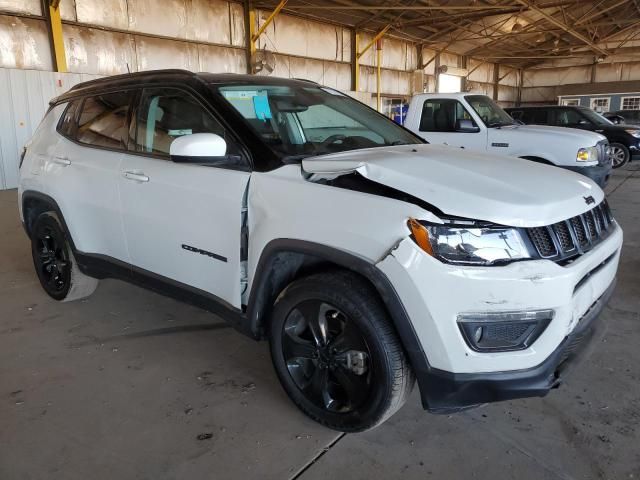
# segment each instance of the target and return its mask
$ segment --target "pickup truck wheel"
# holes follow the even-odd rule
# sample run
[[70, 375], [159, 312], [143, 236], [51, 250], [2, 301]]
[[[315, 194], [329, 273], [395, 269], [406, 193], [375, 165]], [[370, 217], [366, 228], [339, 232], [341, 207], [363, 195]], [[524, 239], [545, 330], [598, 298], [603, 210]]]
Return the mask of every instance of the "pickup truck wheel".
[[391, 324], [387, 313], [373, 290], [359, 278], [346, 272], [315, 274], [295, 281], [278, 298], [272, 316], [269, 335], [272, 359], [279, 378], [286, 392], [297, 406], [312, 419], [330, 428], [340, 431], [354, 432], [368, 430], [382, 423], [400, 408], [413, 388], [414, 376], [399, 340]]
[[630, 153], [628, 148], [624, 145], [619, 143], [611, 143], [609, 147], [610, 149], [610, 157], [612, 161], [612, 168], [619, 168], [625, 165], [629, 162], [630, 157]]
[[97, 288], [98, 280], [87, 276], [80, 271], [69, 244], [64, 233], [57, 215], [53, 212], [43, 212], [35, 221], [31, 237], [32, 245], [32, 256], [37, 275], [43, 288], [48, 295], [56, 300], [63, 301], [71, 301], [87, 297]]

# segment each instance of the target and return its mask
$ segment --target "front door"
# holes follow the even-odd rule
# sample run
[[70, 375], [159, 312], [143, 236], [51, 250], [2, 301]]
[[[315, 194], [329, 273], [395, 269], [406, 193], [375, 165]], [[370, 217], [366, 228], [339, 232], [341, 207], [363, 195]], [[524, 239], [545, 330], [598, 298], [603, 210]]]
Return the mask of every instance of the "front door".
[[[171, 161], [169, 155], [170, 144], [176, 137], [198, 133], [215, 133], [225, 138], [225, 130], [202, 103], [188, 91], [175, 88], [149, 88], [142, 91], [137, 111], [131, 123], [129, 149], [135, 151], [124, 156], [121, 166], [120, 187], [124, 226], [132, 265], [137, 268], [214, 295], [235, 307], [240, 307], [241, 299], [240, 254], [243, 199], [251, 173], [228, 168], [176, 163]], [[234, 148], [230, 139], [226, 138], [229, 152]]]

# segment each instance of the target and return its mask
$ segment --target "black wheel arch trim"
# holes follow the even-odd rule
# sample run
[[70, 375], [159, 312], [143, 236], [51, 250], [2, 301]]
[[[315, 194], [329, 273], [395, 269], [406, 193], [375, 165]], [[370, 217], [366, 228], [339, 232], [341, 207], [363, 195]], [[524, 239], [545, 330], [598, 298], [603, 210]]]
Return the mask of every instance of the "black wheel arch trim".
[[[33, 190], [26, 190], [22, 193], [22, 197], [18, 200], [21, 202], [23, 218], [23, 226], [28, 236], [31, 236], [31, 225], [27, 216], [27, 210], [26, 206], [28, 201], [32, 199], [43, 203], [49, 205], [50, 209], [54, 211], [62, 223], [63, 230], [68, 239], [75, 254], [76, 249], [63, 213], [57, 201], [50, 196], [41, 192]], [[36, 220], [34, 218], [30, 220]]]
[[255, 272], [246, 312], [250, 330], [256, 338], [263, 338], [271, 306], [282, 289], [276, 288], [274, 292], [270, 278], [274, 271], [274, 267], [282, 257], [280, 254], [300, 254], [316, 258], [320, 261], [352, 271], [369, 281], [378, 294], [389, 314], [418, 380], [423, 406], [427, 409], [427, 375], [430, 370], [427, 358], [408, 314], [398, 294], [387, 276], [371, 262], [355, 254], [332, 247], [308, 241], [292, 239], [276, 239], [269, 242], [262, 251]]

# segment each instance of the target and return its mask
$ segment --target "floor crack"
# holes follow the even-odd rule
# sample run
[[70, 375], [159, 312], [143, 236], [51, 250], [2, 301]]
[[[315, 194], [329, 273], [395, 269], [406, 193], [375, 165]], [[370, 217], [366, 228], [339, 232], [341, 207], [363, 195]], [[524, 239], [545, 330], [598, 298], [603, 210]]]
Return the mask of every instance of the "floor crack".
[[313, 465], [342, 439], [347, 435], [343, 432], [320, 451], [306, 464], [295, 474], [289, 480], [297, 480]]

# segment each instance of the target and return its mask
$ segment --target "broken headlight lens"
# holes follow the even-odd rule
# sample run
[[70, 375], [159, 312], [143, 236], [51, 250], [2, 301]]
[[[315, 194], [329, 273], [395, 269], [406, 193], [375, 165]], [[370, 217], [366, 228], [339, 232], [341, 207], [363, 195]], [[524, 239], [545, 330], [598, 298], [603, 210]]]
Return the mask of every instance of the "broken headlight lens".
[[[410, 220], [409, 225], [417, 244], [427, 253], [447, 263], [480, 266], [485, 266], [532, 258], [519, 230], [507, 227], [479, 226], [473, 224], [467, 225], [443, 225], [425, 224]], [[424, 245], [425, 241], [421, 241], [420, 237], [424, 238], [425, 234], [429, 241], [429, 245]]]

